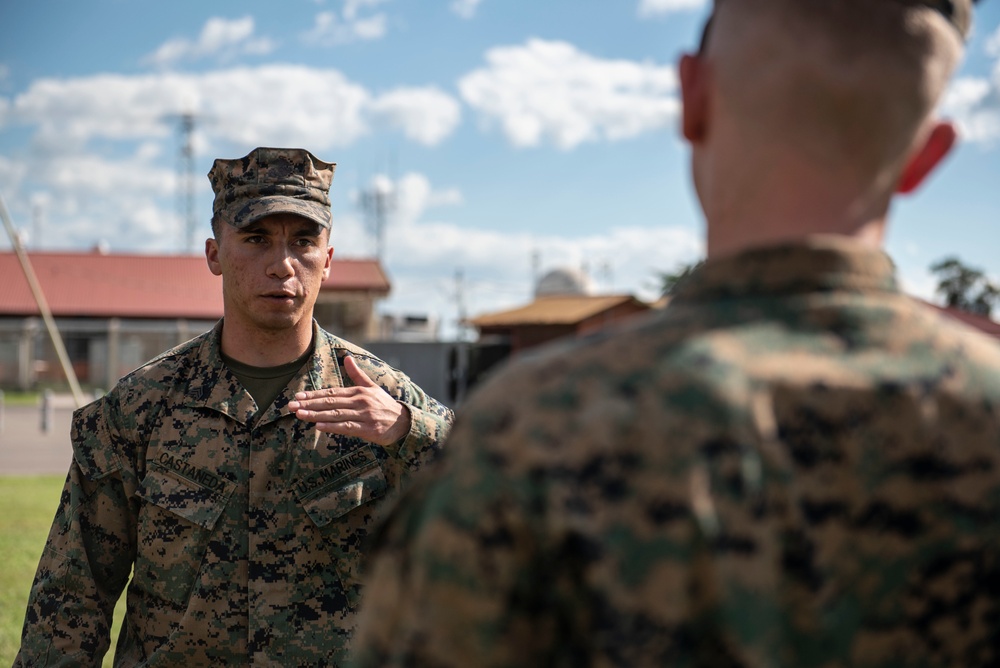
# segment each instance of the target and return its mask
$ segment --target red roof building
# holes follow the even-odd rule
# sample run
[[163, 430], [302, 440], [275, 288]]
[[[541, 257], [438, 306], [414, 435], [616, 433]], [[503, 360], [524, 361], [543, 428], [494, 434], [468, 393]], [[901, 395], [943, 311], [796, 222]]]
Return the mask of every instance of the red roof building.
[[925, 302], [929, 306], [986, 334], [994, 337], [1000, 339], [1000, 324], [988, 317], [976, 314], [953, 307], [947, 307]]
[[[222, 280], [210, 272], [203, 256], [33, 252], [27, 256], [82, 383], [106, 386], [151, 357], [210, 328], [223, 315]], [[39, 309], [15, 252], [0, 252], [0, 386], [33, 387], [41, 382], [58, 382], [63, 376], [42, 322]], [[325, 329], [351, 340], [362, 342], [376, 334], [375, 303], [389, 294], [391, 285], [379, 262], [373, 259], [336, 259], [317, 299], [315, 317]]]
[[650, 310], [650, 306], [630, 295], [547, 295], [538, 297], [529, 304], [509, 310], [487, 314], [474, 318], [469, 322], [479, 331], [480, 339], [499, 338], [509, 343], [511, 354], [563, 337], [583, 335], [604, 328], [640, 313]]
[[[55, 317], [67, 317], [169, 319], [219, 319], [222, 315], [221, 280], [210, 272], [203, 257], [189, 256], [162, 256], [53, 253], [30, 253], [29, 260], [50, 309]], [[17, 257], [13, 252], [0, 253], [0, 317], [39, 315], [39, 310]]]
[[519, 352], [563, 337], [584, 335], [604, 328], [649, 310], [651, 306], [630, 295], [595, 294], [591, 279], [584, 271], [563, 267], [551, 270], [539, 278], [535, 287], [535, 297], [532, 302], [513, 309], [481, 315], [468, 321], [478, 330], [481, 343], [489, 342], [506, 346], [512, 356]]
[[[205, 258], [200, 256], [103, 254], [96, 253], [30, 253], [29, 260], [53, 315], [57, 317], [103, 317], [169, 319], [217, 319], [222, 317], [223, 309], [221, 279], [209, 271]], [[325, 299], [353, 294], [384, 297], [389, 294], [390, 284], [378, 261], [373, 259], [334, 259], [330, 275], [321, 288]], [[12, 252], [0, 252], [0, 316], [29, 316], [38, 314], [38, 308], [16, 255]]]

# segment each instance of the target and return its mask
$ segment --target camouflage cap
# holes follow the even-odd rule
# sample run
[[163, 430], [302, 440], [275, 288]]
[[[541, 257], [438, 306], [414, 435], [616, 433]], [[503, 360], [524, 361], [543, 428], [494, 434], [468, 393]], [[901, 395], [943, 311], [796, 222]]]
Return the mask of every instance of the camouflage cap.
[[332, 222], [329, 193], [336, 165], [319, 159], [304, 149], [258, 147], [241, 159], [216, 159], [208, 175], [215, 195], [213, 213], [237, 228], [242, 228], [265, 216], [282, 213], [295, 214], [314, 221], [329, 230]]

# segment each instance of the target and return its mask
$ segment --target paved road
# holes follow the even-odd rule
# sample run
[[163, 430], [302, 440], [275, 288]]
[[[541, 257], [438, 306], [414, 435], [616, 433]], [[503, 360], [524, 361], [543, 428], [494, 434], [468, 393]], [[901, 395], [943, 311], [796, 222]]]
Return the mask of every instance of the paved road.
[[71, 458], [70, 431], [71, 418], [74, 405], [72, 397], [58, 395], [54, 398], [51, 425], [47, 432], [41, 430], [41, 409], [37, 406], [4, 406], [0, 428], [0, 475], [66, 474]]

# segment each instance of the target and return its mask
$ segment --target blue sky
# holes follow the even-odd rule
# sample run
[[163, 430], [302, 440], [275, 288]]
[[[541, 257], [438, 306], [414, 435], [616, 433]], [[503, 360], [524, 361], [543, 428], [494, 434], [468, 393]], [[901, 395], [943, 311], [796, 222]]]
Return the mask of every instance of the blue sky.
[[[237, 158], [258, 145], [300, 146], [338, 165], [333, 188], [334, 244], [340, 257], [371, 256], [377, 246], [358, 194], [376, 189], [392, 194], [393, 209], [386, 222], [383, 260], [393, 282], [393, 295], [382, 307], [386, 312], [437, 316], [449, 337], [462, 303], [470, 316], [529, 301], [535, 273], [566, 266], [588, 270], [597, 291], [655, 297], [656, 273], [701, 257], [703, 226], [687, 173], [688, 152], [677, 136], [676, 58], [691, 48], [709, 7], [704, 0], [299, 0], [281, 2], [87, 0], [74, 2], [0, 0], [0, 192], [31, 249], [89, 249], [100, 243], [117, 252], [188, 252], [179, 176], [179, 113], [194, 113], [195, 252], [208, 234], [212, 196], [206, 175], [215, 157]], [[1000, 271], [1000, 1], [982, 0], [966, 60], [941, 109], [961, 126], [963, 142], [920, 192], [896, 204], [887, 244], [909, 292], [931, 299], [935, 282], [926, 268], [945, 255], [956, 255], [998, 279]]]

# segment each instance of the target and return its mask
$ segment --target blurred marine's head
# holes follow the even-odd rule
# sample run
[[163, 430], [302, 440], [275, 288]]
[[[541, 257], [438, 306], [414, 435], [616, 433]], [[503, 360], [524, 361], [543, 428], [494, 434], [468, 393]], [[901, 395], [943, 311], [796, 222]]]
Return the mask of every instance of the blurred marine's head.
[[702, 201], [719, 195], [725, 182], [737, 188], [741, 179], [758, 178], [770, 169], [785, 169], [792, 176], [813, 174], [888, 197], [898, 188], [907, 164], [934, 129], [932, 114], [961, 56], [963, 43], [971, 22], [972, 0], [717, 0], [699, 53], [682, 60], [681, 72], [685, 106], [683, 132], [692, 145], [695, 183]]

